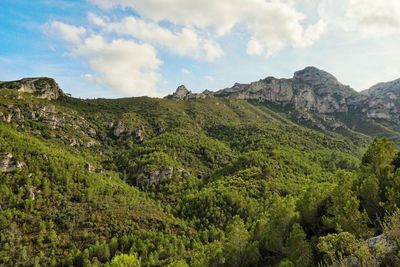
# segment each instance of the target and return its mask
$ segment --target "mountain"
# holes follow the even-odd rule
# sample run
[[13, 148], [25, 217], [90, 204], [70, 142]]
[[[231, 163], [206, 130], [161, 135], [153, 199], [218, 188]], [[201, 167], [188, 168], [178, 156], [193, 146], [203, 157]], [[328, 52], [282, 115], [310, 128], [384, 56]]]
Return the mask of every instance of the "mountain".
[[[343, 264], [348, 261], [373, 266], [398, 266], [397, 230], [400, 185], [398, 176], [399, 152], [396, 145], [386, 138], [372, 139], [376, 135], [398, 136], [396, 120], [369, 117], [365, 104], [375, 94], [358, 93], [337, 81], [332, 75], [312, 67], [296, 72], [292, 79], [267, 78], [250, 84], [240, 84], [214, 92], [192, 93], [184, 85], [166, 99], [144, 97], [134, 98], [84, 100], [71, 97], [63, 92], [54, 80], [49, 78], [32, 78], [0, 83], [0, 266], [144, 266], [309, 266]], [[394, 86], [385, 86], [384, 92], [395, 91]]]
[[271, 77], [249, 84], [236, 84], [231, 88], [223, 89], [216, 92], [213, 96], [250, 100], [267, 101], [286, 106], [292, 106], [296, 109], [300, 109], [323, 114], [329, 114], [337, 112], [347, 112], [348, 108], [346, 99], [357, 94], [353, 89], [338, 82], [336, 78], [330, 74], [314, 67], [308, 67], [295, 73], [292, 79], [278, 79]]
[[398, 79], [393, 81], [384, 83], [379, 83], [366, 90], [360, 93], [368, 97], [363, 99], [364, 103], [365, 111], [370, 118], [386, 119], [394, 121], [399, 122], [400, 101], [398, 100], [400, 97], [400, 79]]
[[194, 94], [187, 90], [181, 93], [179, 99], [188, 99], [212, 97], [254, 101], [261, 103], [277, 105], [286, 109], [286, 113], [291, 113], [294, 121], [322, 130], [332, 130], [342, 132], [350, 132], [355, 131], [372, 136], [390, 136], [395, 142], [400, 142], [399, 128], [400, 124], [400, 104], [397, 100], [400, 93], [400, 80], [378, 84], [365, 91], [359, 93], [350, 87], [339, 82], [334, 76], [327, 72], [314, 67], [306, 67], [305, 69], [295, 72], [292, 79], [279, 79], [270, 77], [248, 84], [241, 84], [237, 83], [232, 87], [219, 90], [215, 92], [206, 91], [200, 94]]

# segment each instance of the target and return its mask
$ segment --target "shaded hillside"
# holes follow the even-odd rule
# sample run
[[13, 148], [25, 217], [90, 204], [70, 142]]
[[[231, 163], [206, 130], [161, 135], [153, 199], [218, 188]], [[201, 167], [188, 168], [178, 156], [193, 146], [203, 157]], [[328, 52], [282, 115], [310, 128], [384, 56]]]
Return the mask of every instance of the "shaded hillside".
[[[267, 101], [247, 100], [210, 96], [179, 101], [172, 99], [137, 98], [82, 100], [60, 95], [54, 100], [43, 99], [36, 93], [10, 88], [0, 90], [0, 263], [4, 265], [85, 266], [112, 265], [120, 254], [128, 254], [144, 266], [284, 266], [314, 266], [322, 262], [329, 264], [345, 259], [332, 257], [340, 247], [329, 246], [345, 237], [354, 250], [345, 252], [361, 262], [396, 261], [390, 254], [375, 255], [363, 240], [380, 234], [395, 229], [385, 214], [395, 211], [398, 203], [397, 147], [386, 139], [377, 140], [366, 150], [373, 138], [347, 127], [336, 131], [320, 127], [305, 119], [322, 120], [321, 115]], [[387, 230], [379, 223], [386, 218], [388, 222]]]

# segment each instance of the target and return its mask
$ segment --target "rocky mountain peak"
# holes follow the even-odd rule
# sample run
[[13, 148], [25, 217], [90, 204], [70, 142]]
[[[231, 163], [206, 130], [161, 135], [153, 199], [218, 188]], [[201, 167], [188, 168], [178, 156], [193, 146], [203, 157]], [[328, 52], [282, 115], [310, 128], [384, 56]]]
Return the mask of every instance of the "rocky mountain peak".
[[213, 96], [213, 92], [206, 90], [202, 93], [193, 93], [189, 90], [183, 85], [180, 85], [172, 95], [169, 95], [164, 98], [170, 99], [181, 100], [198, 99], [202, 99], [207, 97], [211, 97]]
[[179, 85], [176, 90], [172, 95], [168, 95], [166, 98], [179, 100], [183, 100], [187, 98], [188, 96], [192, 94], [191, 91], [188, 90], [185, 85]]
[[348, 96], [356, 94], [356, 91], [348, 86], [344, 85], [338, 81], [336, 77], [329, 73], [325, 71], [312, 66], [310, 66], [294, 73], [293, 80], [299, 82], [303, 82], [309, 85], [314, 89], [316, 93], [320, 95], [329, 94], [334, 94]]
[[192, 92], [188, 90], [185, 86], [186, 85], [180, 85], [176, 90], [175, 95], [178, 96], [183, 97], [191, 93]]
[[40, 98], [51, 100], [55, 100], [60, 96], [64, 95], [63, 91], [60, 88], [54, 79], [45, 77], [39, 77], [35, 78], [25, 78], [20, 80], [0, 82], [0, 89], [12, 89], [17, 90], [20, 92], [30, 93]]
[[400, 79], [397, 79], [392, 81], [379, 83], [362, 92], [362, 94], [366, 95], [373, 96], [385, 95], [389, 93], [396, 95], [400, 95]]
[[312, 85], [318, 85], [322, 83], [331, 83], [335, 84], [339, 83], [336, 77], [329, 73], [312, 66], [310, 66], [294, 73], [293, 79], [300, 80], [304, 82], [308, 83]]

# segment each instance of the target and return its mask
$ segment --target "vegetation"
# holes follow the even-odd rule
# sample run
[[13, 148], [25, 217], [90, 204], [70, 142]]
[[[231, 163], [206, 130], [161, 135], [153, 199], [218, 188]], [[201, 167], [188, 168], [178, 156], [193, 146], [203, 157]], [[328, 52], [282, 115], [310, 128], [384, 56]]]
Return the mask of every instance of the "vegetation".
[[[0, 90], [0, 113], [14, 115], [10, 122], [0, 121], [0, 163], [8, 152], [15, 162], [24, 162], [14, 171], [0, 172], [0, 265], [13, 266], [320, 266], [328, 265], [347, 266], [356, 263], [362, 266], [398, 266], [400, 262], [400, 154], [396, 145], [386, 138], [371, 138], [354, 132], [346, 134], [316, 131], [294, 123], [286, 112], [242, 101], [211, 99], [180, 101], [145, 98], [82, 100], [64, 97], [52, 102], [7, 90]], [[370, 239], [383, 234], [384, 239], [377, 245], [371, 244]]]

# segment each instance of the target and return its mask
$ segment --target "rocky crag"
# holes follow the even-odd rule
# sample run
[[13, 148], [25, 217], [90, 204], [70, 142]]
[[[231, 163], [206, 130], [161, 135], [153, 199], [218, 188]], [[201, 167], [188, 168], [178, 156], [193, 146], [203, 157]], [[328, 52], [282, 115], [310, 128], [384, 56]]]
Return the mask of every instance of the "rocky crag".
[[332, 74], [314, 67], [306, 67], [305, 69], [295, 72], [291, 79], [281, 79], [270, 77], [248, 84], [235, 83], [232, 87], [219, 90], [215, 92], [207, 91], [197, 94], [190, 91], [182, 84], [175, 93], [167, 97], [171, 99], [188, 100], [197, 98], [216, 97], [237, 100], [247, 100], [276, 105], [284, 107], [297, 122], [302, 122], [316, 128], [332, 130], [357, 130], [372, 135], [386, 135], [391, 134], [392, 139], [399, 139], [398, 129], [400, 128], [400, 79], [390, 82], [377, 84], [362, 92], [357, 92], [349, 86], [342, 84]]
[[50, 100], [54, 100], [63, 95], [64, 95], [63, 91], [59, 87], [55, 80], [50, 78], [42, 77], [37, 78], [26, 78], [19, 80], [14, 81], [0, 82], [0, 89], [12, 89], [20, 91], [18, 92], [30, 93], [35, 95], [40, 98]]

